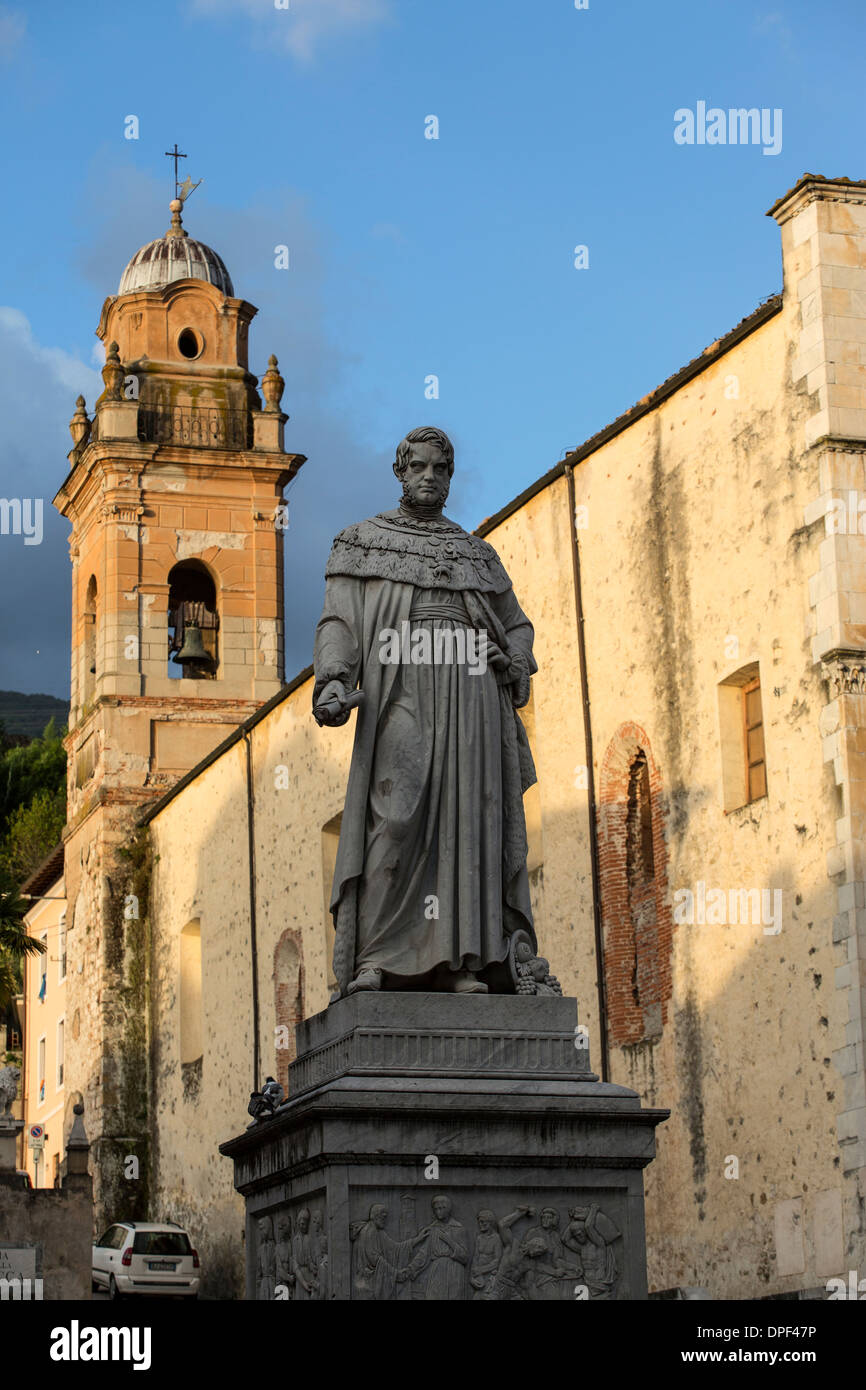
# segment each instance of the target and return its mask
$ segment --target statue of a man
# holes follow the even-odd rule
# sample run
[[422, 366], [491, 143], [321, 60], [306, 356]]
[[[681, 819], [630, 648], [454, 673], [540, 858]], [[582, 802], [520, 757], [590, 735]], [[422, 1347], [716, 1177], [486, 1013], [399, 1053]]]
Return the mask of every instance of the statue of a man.
[[357, 724], [331, 900], [336, 929], [334, 970], [342, 994], [380, 989], [514, 992], [508, 957], [513, 932], [525, 933], [535, 948], [526, 860], [527, 848], [522, 796], [536, 778], [525, 732], [516, 711], [529, 700], [533, 631], [494, 548], [442, 515], [454, 467], [453, 447], [445, 433], [432, 427], [413, 430], [399, 445], [393, 469], [404, 490], [399, 507], [347, 528], [336, 538], [327, 566], [324, 610], [316, 631], [314, 713], [319, 724], [342, 725], [357, 704]]

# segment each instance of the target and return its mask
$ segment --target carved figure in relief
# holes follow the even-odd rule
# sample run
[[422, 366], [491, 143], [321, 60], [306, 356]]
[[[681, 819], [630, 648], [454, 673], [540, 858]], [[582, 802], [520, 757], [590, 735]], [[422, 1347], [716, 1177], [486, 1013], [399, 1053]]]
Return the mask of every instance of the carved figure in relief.
[[316, 1263], [317, 1281], [317, 1288], [316, 1299], [325, 1300], [328, 1295], [328, 1260], [327, 1239], [324, 1229], [323, 1214], [319, 1211], [314, 1211], [312, 1215], [312, 1243]]
[[292, 1255], [291, 1220], [287, 1212], [281, 1212], [276, 1219], [277, 1229], [277, 1238], [275, 1251], [276, 1273], [276, 1283], [288, 1287], [290, 1299], [294, 1297], [294, 1292], [296, 1281], [293, 1266]]
[[480, 1301], [494, 1301], [498, 1298], [495, 1289], [497, 1275], [506, 1249], [511, 1246], [513, 1239], [510, 1227], [523, 1216], [534, 1216], [536, 1208], [525, 1206], [517, 1208], [499, 1222], [491, 1209], [483, 1209], [477, 1213], [478, 1232], [469, 1273], [469, 1283], [473, 1290], [472, 1299]]
[[466, 1277], [469, 1260], [469, 1240], [465, 1228], [453, 1217], [451, 1199], [444, 1195], [436, 1195], [431, 1202], [434, 1220], [414, 1238], [413, 1244], [420, 1246], [406, 1270], [407, 1278], [416, 1279], [423, 1272], [427, 1273], [424, 1295], [425, 1300], [460, 1300], [466, 1298]]
[[296, 1278], [295, 1297], [301, 1301], [315, 1300], [319, 1297], [318, 1278], [318, 1260], [317, 1245], [310, 1231], [311, 1220], [308, 1208], [302, 1208], [297, 1215], [296, 1222], [297, 1230], [292, 1242], [293, 1270]]
[[259, 1219], [258, 1226], [257, 1275], [256, 1297], [258, 1301], [273, 1301], [275, 1290], [274, 1267], [275, 1250], [271, 1217], [266, 1216]]
[[398, 1281], [403, 1284], [407, 1277], [406, 1265], [412, 1253], [412, 1240], [396, 1241], [384, 1230], [389, 1211], [383, 1204], [375, 1203], [370, 1207], [368, 1220], [350, 1226], [350, 1237], [353, 1243], [352, 1265], [353, 1269], [353, 1298], [364, 1301], [387, 1301], [393, 1299]]
[[616, 1226], [594, 1203], [587, 1207], [577, 1206], [569, 1210], [570, 1222], [563, 1236], [563, 1243], [578, 1256], [580, 1267], [580, 1276], [587, 1286], [591, 1299], [609, 1300], [614, 1297], [619, 1271], [612, 1244], [621, 1235]]

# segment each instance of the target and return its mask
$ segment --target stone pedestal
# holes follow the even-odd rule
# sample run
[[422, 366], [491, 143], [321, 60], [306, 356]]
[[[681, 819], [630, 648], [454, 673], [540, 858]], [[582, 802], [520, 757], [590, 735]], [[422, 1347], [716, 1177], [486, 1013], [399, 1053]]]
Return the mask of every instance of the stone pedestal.
[[571, 1301], [576, 1298], [630, 1300], [647, 1298], [642, 1170], [655, 1156], [654, 1128], [670, 1112], [643, 1109], [635, 1092], [597, 1080], [577, 1025], [576, 1000], [553, 997], [370, 993], [341, 1000], [297, 1028], [298, 1055], [290, 1070], [290, 1098], [275, 1114], [219, 1148], [234, 1161], [234, 1186], [245, 1196], [247, 1212], [247, 1297], [263, 1299]]
[[14, 1174], [17, 1168], [17, 1155], [18, 1137], [24, 1126], [23, 1120], [17, 1119], [10, 1115], [5, 1115], [0, 1118], [0, 1172], [6, 1172]]

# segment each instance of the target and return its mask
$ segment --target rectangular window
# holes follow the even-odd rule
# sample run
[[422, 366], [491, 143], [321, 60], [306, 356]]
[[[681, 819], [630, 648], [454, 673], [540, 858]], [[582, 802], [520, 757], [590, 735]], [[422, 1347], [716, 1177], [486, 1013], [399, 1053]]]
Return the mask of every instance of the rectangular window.
[[723, 806], [726, 814], [767, 797], [767, 776], [759, 663], [754, 661], [727, 676], [719, 685], [719, 721]]
[[63, 1087], [64, 1073], [64, 1052], [65, 1030], [65, 1019], [60, 1019], [57, 1025], [57, 1089]]
[[760, 681], [756, 679], [743, 689], [743, 704], [745, 735], [746, 774], [749, 803], [766, 795], [767, 790]]
[[37, 1069], [38, 1091], [38, 1103], [41, 1104], [45, 1101], [45, 1077], [46, 1055], [46, 1040], [44, 1035], [38, 1039], [38, 1060]]

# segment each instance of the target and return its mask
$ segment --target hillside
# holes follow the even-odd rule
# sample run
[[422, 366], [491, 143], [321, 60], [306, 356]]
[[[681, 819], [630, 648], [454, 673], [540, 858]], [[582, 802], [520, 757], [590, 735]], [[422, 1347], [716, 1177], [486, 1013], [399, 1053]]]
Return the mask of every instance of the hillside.
[[65, 727], [68, 715], [68, 703], [51, 695], [43, 694], [29, 694], [13, 691], [0, 691], [0, 722], [5, 728], [7, 734], [34, 737], [40, 736], [50, 719], [54, 718], [58, 732]]

